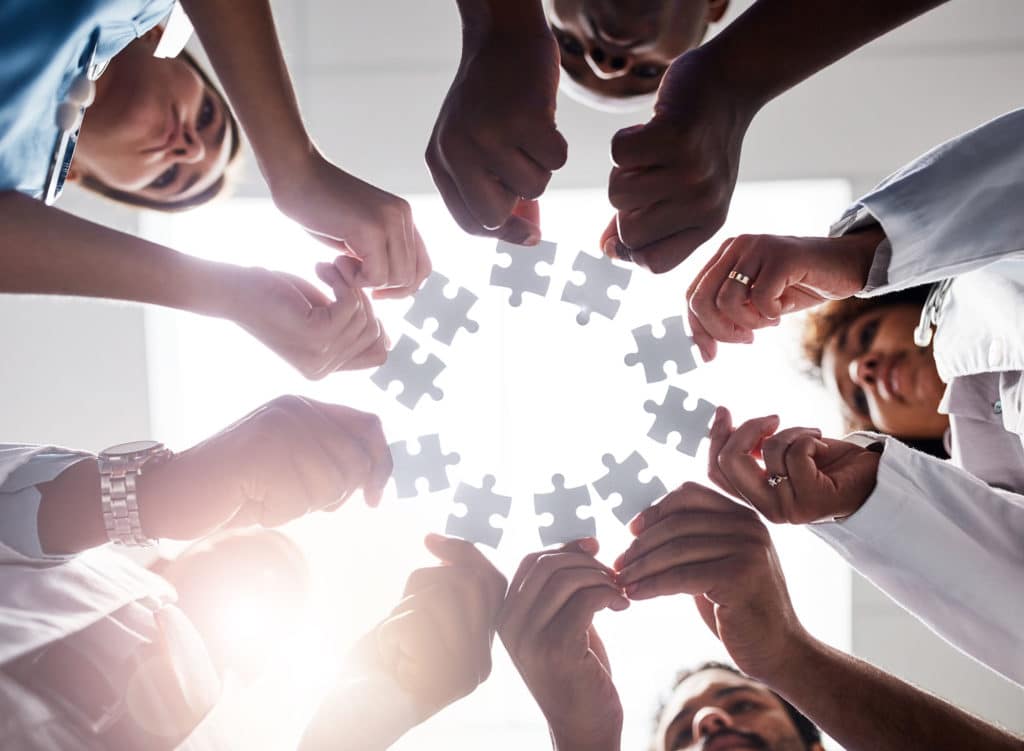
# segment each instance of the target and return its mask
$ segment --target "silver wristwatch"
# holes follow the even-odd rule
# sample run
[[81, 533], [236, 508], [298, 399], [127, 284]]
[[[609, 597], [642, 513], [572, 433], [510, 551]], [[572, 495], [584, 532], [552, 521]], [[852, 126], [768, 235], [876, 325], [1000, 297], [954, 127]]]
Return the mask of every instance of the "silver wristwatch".
[[154, 542], [144, 534], [141, 524], [136, 489], [137, 478], [142, 474], [143, 468], [151, 463], [161, 464], [172, 457], [172, 452], [160, 443], [152, 440], [121, 444], [107, 449], [98, 455], [98, 461], [101, 485], [101, 507], [107, 536], [112, 543], [129, 546], [146, 546]]

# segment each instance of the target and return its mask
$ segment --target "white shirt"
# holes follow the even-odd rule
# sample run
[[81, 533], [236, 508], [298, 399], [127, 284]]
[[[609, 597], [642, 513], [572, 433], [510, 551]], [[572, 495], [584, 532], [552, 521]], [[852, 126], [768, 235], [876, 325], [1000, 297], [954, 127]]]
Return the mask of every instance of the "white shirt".
[[953, 645], [1024, 686], [1024, 483], [1024, 391], [1021, 378], [1024, 362], [1024, 110], [1013, 111], [936, 148], [893, 175], [852, 207], [832, 229], [837, 236], [872, 219], [883, 227], [887, 240], [876, 255], [863, 296], [874, 296], [955, 276], [934, 340], [935, 365], [947, 388], [940, 408], [951, 415], [953, 461], [944, 462], [912, 450], [892, 438], [886, 438], [875, 489], [858, 512], [841, 522], [813, 525], [812, 530], [838, 550], [860, 572]]

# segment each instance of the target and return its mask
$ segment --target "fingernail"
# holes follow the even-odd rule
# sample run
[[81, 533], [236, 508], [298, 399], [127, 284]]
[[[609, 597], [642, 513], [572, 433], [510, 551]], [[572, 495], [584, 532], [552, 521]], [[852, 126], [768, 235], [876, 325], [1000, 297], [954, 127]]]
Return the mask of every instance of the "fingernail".
[[783, 305], [782, 310], [783, 313], [790, 313], [795, 309], [796, 305], [794, 302], [788, 302]]
[[538, 244], [541, 240], [541, 235], [539, 230], [534, 230], [529, 233], [525, 239], [522, 244], [528, 246], [534, 246]]
[[612, 564], [612, 568], [618, 572], [622, 567], [625, 562], [628, 551], [626, 551], [619, 555]]
[[594, 554], [599, 550], [599, 545], [596, 539], [592, 538], [584, 538], [578, 541], [578, 544], [581, 550], [589, 554]]
[[638, 594], [642, 588], [640, 584], [633, 584], [624, 588], [627, 597], [632, 598]]
[[614, 600], [611, 604], [610, 607], [611, 610], [619, 612], [626, 609], [630, 606], [629, 600], [624, 596], [619, 599]]
[[642, 512], [630, 520], [628, 527], [633, 534], [637, 535], [643, 531], [645, 524], [644, 516]]

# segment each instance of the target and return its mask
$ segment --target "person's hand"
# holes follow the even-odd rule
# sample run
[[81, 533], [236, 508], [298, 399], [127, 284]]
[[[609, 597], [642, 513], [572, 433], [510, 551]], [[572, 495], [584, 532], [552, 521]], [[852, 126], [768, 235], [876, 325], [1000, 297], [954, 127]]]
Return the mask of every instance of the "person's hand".
[[146, 468], [137, 481], [142, 529], [150, 536], [177, 539], [196, 539], [227, 525], [277, 526], [316, 510], [336, 508], [360, 489], [368, 505], [377, 506], [392, 470], [392, 458], [378, 417], [343, 406], [320, 403], [293, 395], [276, 398], [205, 441], [173, 457], [169, 462]]
[[767, 529], [754, 512], [696, 483], [687, 483], [641, 513], [629, 525], [636, 539], [616, 561], [617, 579], [633, 601], [677, 594], [691, 594], [704, 621], [722, 642], [737, 667], [745, 673], [766, 683], [786, 669], [791, 657], [810, 640], [794, 612], [778, 558]]
[[228, 317], [297, 369], [307, 378], [320, 379], [336, 371], [367, 368], [381, 365], [386, 359], [389, 341], [364, 292], [345, 283], [336, 268], [330, 264], [320, 264], [316, 270], [322, 280], [331, 286], [337, 299], [332, 301], [311, 283], [292, 275], [260, 268], [246, 268], [234, 273], [231, 289]]
[[414, 700], [424, 720], [450, 704], [468, 695], [489, 676], [491, 669], [491, 649], [506, 588], [506, 579], [472, 543], [430, 534], [426, 539], [427, 548], [442, 562], [440, 566], [416, 570], [408, 578], [402, 600], [391, 613], [360, 645], [361, 659], [365, 665], [390, 675]]
[[609, 199], [617, 213], [601, 237], [601, 247], [607, 255], [633, 260], [659, 274], [673, 269], [724, 225], [737, 176], [742, 141], [756, 108], [742, 97], [733, 95], [726, 84], [716, 79], [715, 67], [705, 62], [700, 48], [680, 56], [667, 70], [659, 89], [654, 116], [648, 123], [620, 130], [612, 139], [611, 152], [614, 165], [609, 182]]
[[547, 27], [526, 34], [504, 34], [500, 31], [467, 30], [464, 35], [462, 59], [456, 77], [444, 101], [426, 151], [426, 161], [438, 189], [454, 219], [467, 233], [500, 238], [516, 244], [533, 245], [541, 240], [537, 200], [544, 191], [554, 171], [565, 164], [568, 146], [554, 123], [559, 63], [558, 46]]
[[[830, 299], [845, 299], [864, 289], [876, 248], [884, 236], [880, 228], [851, 234], [836, 238], [807, 238], [764, 235], [746, 235], [727, 239], [694, 279], [687, 293], [689, 320], [694, 339], [705, 361], [713, 359], [717, 348], [716, 341], [752, 343], [754, 329], [777, 325], [782, 315], [812, 307]], [[729, 276], [733, 271], [748, 278], [747, 284]]]
[[612, 680], [607, 654], [592, 622], [595, 613], [605, 608], [621, 611], [629, 604], [614, 581], [612, 572], [593, 557], [599, 548], [596, 540], [588, 538], [551, 551], [535, 553], [524, 558], [510, 586], [500, 620], [499, 633], [509, 654], [548, 722], [556, 749], [619, 749], [623, 715], [621, 703]]
[[276, 205], [283, 213], [306, 229], [311, 235], [355, 262], [338, 264], [346, 277], [345, 281], [352, 286], [376, 288], [373, 294], [375, 298], [402, 297], [414, 293], [431, 271], [431, 264], [424, 244], [414, 222], [410, 206], [405, 200], [377, 188], [341, 170], [313, 149], [303, 161], [289, 165], [289, 170], [271, 180], [271, 192]]
[[[772, 523], [803, 524], [842, 518], [853, 514], [860, 508], [874, 489], [881, 455], [852, 443], [823, 437], [818, 429], [799, 427], [778, 431], [779, 419], [773, 416], [750, 420], [733, 430], [730, 411], [719, 406], [710, 433], [708, 478], [726, 492], [746, 501]], [[774, 488], [767, 481], [773, 475], [781, 479]]]

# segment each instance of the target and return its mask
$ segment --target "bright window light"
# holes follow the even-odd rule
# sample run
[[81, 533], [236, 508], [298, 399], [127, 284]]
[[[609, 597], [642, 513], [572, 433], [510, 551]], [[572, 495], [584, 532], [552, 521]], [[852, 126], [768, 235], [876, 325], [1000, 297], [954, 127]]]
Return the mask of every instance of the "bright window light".
[[[496, 491], [515, 498], [499, 550], [490, 557], [510, 577], [523, 555], [540, 548], [532, 494], [551, 491], [553, 474], [563, 474], [569, 487], [587, 484], [604, 474], [603, 455], [622, 458], [637, 449], [669, 489], [689, 480], [706, 482], [707, 441], [693, 459], [646, 437], [653, 417], [644, 410], [646, 400], [662, 401], [668, 381], [647, 385], [641, 367], [627, 367], [622, 358], [635, 349], [631, 329], [684, 313], [687, 284], [724, 238], [742, 232], [822, 235], [850, 200], [849, 184], [839, 181], [740, 184], [726, 228], [679, 268], [660, 277], [636, 269], [615, 320], [594, 316], [586, 327], [576, 324], [574, 307], [559, 300], [578, 250], [596, 253], [597, 238], [611, 216], [603, 191], [554, 191], [542, 201], [545, 236], [559, 244], [557, 254], [547, 298], [526, 295], [520, 308], [510, 307], [507, 290], [488, 285], [495, 243], [462, 234], [435, 196], [410, 200], [436, 270], [480, 297], [471, 315], [481, 325], [477, 333], [460, 332], [448, 347], [403, 320], [409, 301], [378, 303], [378, 312], [394, 342], [405, 332], [447, 365], [437, 382], [445, 397], [437, 403], [425, 397], [413, 412], [395, 402], [396, 384], [385, 394], [370, 382], [367, 372], [338, 374], [310, 383], [234, 325], [161, 310], [149, 311], [149, 351], [155, 435], [177, 448], [193, 445], [276, 395], [296, 393], [377, 413], [391, 442], [439, 432], [445, 450], [458, 452], [462, 461], [450, 471], [453, 487], [460, 481], [479, 486], [488, 473], [497, 477]], [[337, 513], [300, 520], [287, 530], [305, 547], [316, 579], [322, 628], [350, 643], [389, 613], [410, 570], [431, 563], [420, 541], [426, 531], [443, 531], [452, 491], [400, 501], [390, 489], [380, 509], [370, 511], [355, 499]], [[653, 710], [677, 669], [728, 656], [704, 625], [688, 597], [636, 603], [624, 614], [600, 614], [597, 620], [626, 712], [624, 749], [646, 749]], [[729, 407], [737, 420], [776, 413], [785, 425], [817, 426], [831, 436], [842, 433], [836, 407], [818, 385], [798, 372], [798, 325], [791, 322], [758, 334], [755, 346], [724, 346], [715, 362], [669, 380], [696, 397]], [[279, 215], [268, 200], [236, 199], [179, 216], [147, 218], [147, 232], [185, 251], [211, 259], [276, 268], [314, 280], [313, 264], [332, 253]], [[495, 672], [474, 694], [407, 735], [396, 748], [502, 749], [543, 748], [549, 742], [543, 718], [500, 646], [495, 645]], [[850, 632], [849, 573], [844, 563], [806, 530], [772, 528], [796, 608], [810, 632], [833, 645], [848, 649]], [[611, 512], [612, 504], [591, 493], [603, 561], [611, 562], [631, 539]]]

